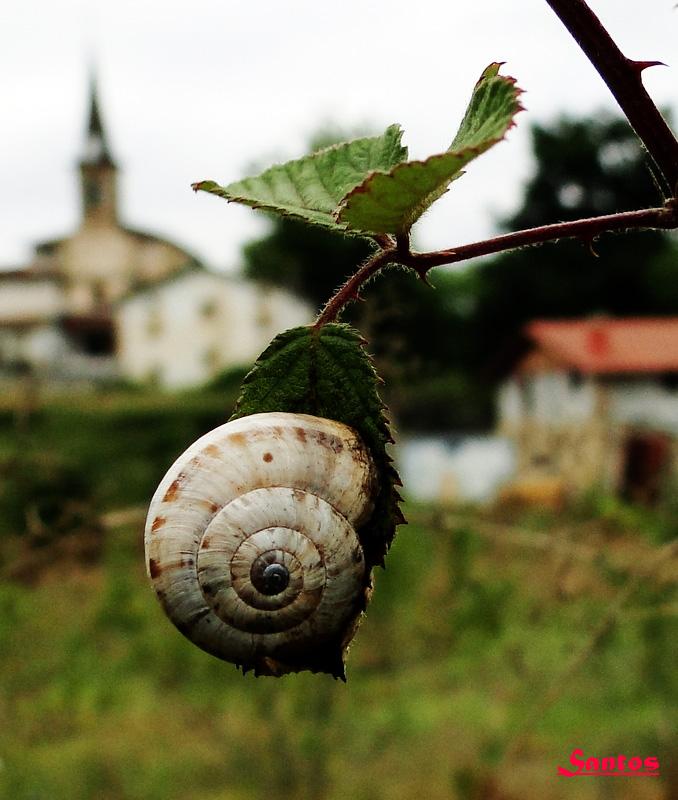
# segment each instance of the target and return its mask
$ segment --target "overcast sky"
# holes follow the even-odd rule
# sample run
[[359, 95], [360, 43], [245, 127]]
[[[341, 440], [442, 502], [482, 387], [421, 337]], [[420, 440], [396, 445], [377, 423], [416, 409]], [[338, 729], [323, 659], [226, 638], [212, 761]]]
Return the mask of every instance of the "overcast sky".
[[[96, 64], [103, 117], [112, 151], [121, 168], [121, 216], [127, 224], [173, 239], [219, 269], [238, 266], [240, 245], [266, 228], [255, 212], [189, 190], [191, 181], [210, 178], [225, 183], [244, 177], [254, 163], [264, 165], [304, 154], [309, 136], [321, 126], [336, 123], [349, 130], [379, 131], [392, 122], [402, 123], [411, 157], [424, 157], [445, 148], [455, 132], [476, 79], [488, 62], [505, 61], [504, 72], [518, 78], [526, 108], [507, 140], [479, 159], [415, 228], [419, 246], [429, 249], [472, 241], [493, 232], [497, 216], [515, 208], [531, 168], [528, 132], [530, 122], [545, 122], [560, 113], [584, 114], [617, 107], [605, 87], [544, 0], [344, 0], [340, 3], [321, 0], [143, 0], [16, 0], [4, 4], [0, 22], [0, 267], [24, 265], [37, 241], [67, 234], [76, 227], [80, 211], [75, 166], [83, 147], [89, 64]], [[678, 112], [678, 15], [674, 0], [589, 0], [628, 57], [669, 63], [645, 72], [645, 84], [657, 103]]]

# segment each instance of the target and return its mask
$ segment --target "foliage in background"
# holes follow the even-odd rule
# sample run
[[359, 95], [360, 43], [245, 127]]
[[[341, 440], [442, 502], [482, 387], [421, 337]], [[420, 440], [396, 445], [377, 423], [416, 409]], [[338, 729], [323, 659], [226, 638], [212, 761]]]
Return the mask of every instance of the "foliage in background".
[[[678, 702], [677, 648], [676, 585], [661, 581], [645, 585], [555, 706], [537, 724], [520, 756], [497, 770], [502, 754], [535, 702], [614, 597], [627, 572], [608, 563], [609, 554], [628, 547], [627, 570], [644, 561], [649, 552], [636, 531], [609, 530], [590, 519], [572, 527], [571, 548], [600, 544], [600, 558], [587, 561], [565, 557], [562, 551], [511, 547], [505, 535], [489, 538], [479, 534], [472, 516], [440, 535], [440, 521], [410, 508], [411, 525], [400, 534], [389, 555], [387, 571], [376, 574], [377, 588], [360, 636], [351, 649], [350, 688], [314, 675], [296, 675], [277, 682], [240, 675], [235, 668], [199, 651], [166, 623], [158, 604], [149, 601], [139, 526], [111, 531], [101, 569], [48, 571], [31, 590], [6, 580], [0, 583], [0, 799], [5, 800], [265, 800], [341, 800], [411, 800], [425, 787], [429, 800], [487, 800], [487, 796], [566, 800], [572, 797], [572, 783], [555, 778], [556, 764], [564, 764], [575, 744], [591, 754], [658, 754], [662, 776], [649, 782], [591, 777], [577, 785], [577, 800], [597, 800], [605, 787], [599, 782], [614, 780], [615, 800], [655, 800], [658, 791], [670, 792], [676, 743], [672, 712]], [[562, 522], [541, 517], [533, 533]], [[491, 781], [498, 777], [498, 792], [490, 794]]]
[[89, 521], [100, 512], [146, 503], [169, 465], [186, 448], [187, 444], [228, 419], [235, 402], [237, 386], [233, 386], [230, 394], [220, 391], [171, 397], [136, 393], [86, 398], [80, 397], [77, 406], [67, 400], [47, 402], [37, 406], [23, 423], [23, 431], [17, 431], [15, 410], [0, 409], [0, 468], [4, 476], [0, 489], [0, 537], [9, 534], [27, 534], [33, 536], [43, 530], [52, 537]]

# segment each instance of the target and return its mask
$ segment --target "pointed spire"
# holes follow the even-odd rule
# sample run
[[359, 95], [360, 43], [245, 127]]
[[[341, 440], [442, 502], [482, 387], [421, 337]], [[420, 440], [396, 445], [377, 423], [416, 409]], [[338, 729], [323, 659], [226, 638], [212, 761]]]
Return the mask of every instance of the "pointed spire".
[[96, 79], [93, 74], [90, 78], [90, 105], [89, 116], [84, 155], [81, 163], [86, 164], [115, 166], [108, 146], [99, 108]]

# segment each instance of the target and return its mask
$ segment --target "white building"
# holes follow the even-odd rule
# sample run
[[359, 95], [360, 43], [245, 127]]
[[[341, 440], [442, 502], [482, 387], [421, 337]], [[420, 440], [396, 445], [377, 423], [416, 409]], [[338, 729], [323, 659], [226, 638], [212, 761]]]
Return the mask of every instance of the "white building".
[[151, 381], [170, 389], [182, 388], [203, 383], [228, 366], [251, 364], [276, 334], [287, 328], [309, 323], [312, 319], [312, 312], [309, 306], [285, 292], [275, 289], [266, 289], [254, 284], [198, 268], [190, 268], [133, 294], [119, 302], [115, 314], [117, 336], [117, 355], [121, 373], [133, 381], [146, 382]]
[[250, 363], [274, 335], [289, 326], [311, 322], [311, 310], [292, 295], [210, 273], [188, 252], [168, 241], [129, 228], [119, 220], [117, 204], [118, 171], [109, 148], [97, 102], [96, 93], [92, 85], [86, 142], [79, 168], [83, 216], [76, 230], [66, 237], [37, 245], [33, 262], [25, 268], [0, 272], [0, 375], [29, 372], [48, 380], [96, 380], [124, 378], [136, 381], [151, 380], [170, 389], [200, 383], [225, 367]]
[[400, 476], [407, 489], [408, 496], [418, 501], [448, 504], [469, 503], [486, 503], [494, 500], [500, 488], [514, 474], [515, 460], [512, 444], [508, 439], [490, 435], [452, 435], [407, 437], [400, 440], [394, 454]]
[[45, 272], [31, 275], [22, 270], [10, 270], [0, 273], [0, 362], [20, 364], [28, 363], [35, 364], [41, 368], [47, 368], [64, 350], [66, 343], [56, 324], [64, 312], [64, 298], [59, 276]]

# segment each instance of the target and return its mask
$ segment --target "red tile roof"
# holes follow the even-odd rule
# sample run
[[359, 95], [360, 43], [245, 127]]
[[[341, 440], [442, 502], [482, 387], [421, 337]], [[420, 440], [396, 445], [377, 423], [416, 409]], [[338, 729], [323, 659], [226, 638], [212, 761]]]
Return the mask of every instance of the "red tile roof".
[[526, 331], [528, 337], [536, 346], [536, 351], [547, 357], [548, 361], [569, 369], [575, 369], [585, 373], [651, 373], [678, 372], [678, 318], [629, 318], [615, 319], [597, 318], [585, 320], [550, 321], [536, 321], [528, 325]]

